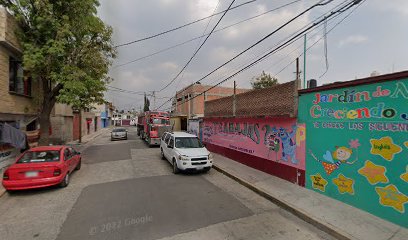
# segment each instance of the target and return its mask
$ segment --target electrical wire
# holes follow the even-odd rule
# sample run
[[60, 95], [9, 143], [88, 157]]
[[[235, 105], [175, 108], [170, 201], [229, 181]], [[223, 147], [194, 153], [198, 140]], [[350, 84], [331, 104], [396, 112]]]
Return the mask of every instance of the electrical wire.
[[[200, 39], [209, 34], [203, 34], [203, 35], [195, 37], [186, 41], [180, 43], [160, 50], [144, 56], [138, 58], [115, 66], [112, 68], [114, 69], [125, 66], [129, 64], [137, 62], [142, 60], [156, 55], [189, 43], [195, 40]], [[278, 10], [287, 6], [289, 6], [298, 2], [303, 1], [301, 0], [296, 0], [291, 2], [269, 10], [259, 14], [242, 20], [230, 25], [221, 28], [214, 31], [213, 33], [216, 33], [227, 29], [240, 24], [254, 19], [263, 16], [267, 14]]]
[[236, 0], [232, 0], [228, 8], [227, 9], [223, 14], [210, 32], [205, 39], [201, 44], [197, 50], [196, 50], [188, 61], [176, 76], [166, 85], [157, 92], [159, 92], [163, 91], [165, 89], [173, 83], [187, 67], [199, 51], [206, 42], [211, 35], [215, 29], [219, 24], [228, 11], [231, 7], [235, 1]]
[[[212, 19], [212, 16], [208, 21], [204, 30], [201, 36], [198, 41], [195, 49], [197, 50], [199, 48], [201, 41], [202, 37], [206, 35], [207, 34], [205, 34], [207, 30]], [[175, 89], [177, 89], [180, 83], [183, 81], [185, 72], [183, 72], [181, 76], [181, 77], [177, 83], [175, 87]], [[217, 4], [213, 11], [213, 15], [215, 13], [218, 8], [218, 7], [220, 4], [221, 0], [218, 0]], [[214, 30], [213, 34], [215, 32]]]
[[[363, 4], [366, 0], [362, 0], [364, 1], [359, 2], [356, 8], [355, 8], [351, 11], [342, 19], [334, 25], [331, 29], [327, 31], [326, 35], [327, 35], [339, 25], [344, 21]], [[273, 76], [275, 77], [285, 70], [292, 64], [296, 61], [296, 58], [293, 60], [279, 71]], [[322, 36], [310, 46], [306, 49], [306, 52], [316, 45], [316, 44], [322, 40], [324, 36]], [[303, 53], [301, 53], [298, 57], [304, 56], [303, 55]]]
[[[324, 19], [316, 23], [314, 23], [309, 27], [303, 31], [287, 41], [283, 44], [270, 51], [259, 58], [255, 61], [249, 64], [243, 68], [226, 78], [215, 85], [204, 91], [188, 99], [183, 103], [190, 101], [199, 96], [207, 92], [221, 84], [227, 81], [236, 76], [242, 72], [247, 70], [268, 57], [272, 54], [286, 45], [289, 44], [298, 38], [302, 36], [306, 32], [317, 25], [318, 25], [324, 21]], [[330, 13], [327, 17], [327, 19], [328, 19], [337, 14], [340, 14], [346, 11], [355, 5], [360, 3], [361, 1], [357, 0], [354, 1], [350, 2], [348, 5], [344, 6], [338, 10]], [[175, 107], [181, 105], [177, 103]], [[160, 108], [163, 106], [159, 107]], [[171, 106], [170, 109], [172, 108]]]
[[333, 1], [334, 0], [327, 0], [326, 2], [320, 1], [319, 2], [319, 3], [313, 5], [300, 13], [273, 31], [244, 50], [226, 62], [222, 64], [204, 76], [194, 83], [190, 85], [190, 86], [195, 84], [201, 81], [220, 69], [237, 58], [242, 55], [268, 38], [288, 25], [295, 20], [314, 8], [319, 6], [323, 6]]
[[150, 39], [169, 33], [188, 26], [204, 20], [220, 14], [226, 13], [227, 11], [232, 10], [256, 1], [257, 0], [252, 0], [240, 4], [231, 8], [229, 8], [225, 10], [211, 15], [191, 22], [165, 31], [160, 33], [155, 34], [150, 36], [139, 39], [125, 43], [114, 46], [117, 48], [129, 45], [143, 41]]
[[[317, 3], [311, 6], [294, 17], [285, 23], [280, 26], [276, 29], [262, 38], [233, 57], [210, 72], [198, 80], [194, 83], [186, 87], [187, 88], [193, 85], [198, 83], [209, 76], [223, 67], [234, 60], [248, 51], [259, 44], [267, 39], [277, 32], [279, 31], [303, 15], [316, 7], [327, 5], [329, 3], [333, 1], [334, 0], [329, 0], [325, 1], [325, 2], [322, 0]], [[159, 107], [160, 108], [165, 104], [168, 102], [166, 102]]]

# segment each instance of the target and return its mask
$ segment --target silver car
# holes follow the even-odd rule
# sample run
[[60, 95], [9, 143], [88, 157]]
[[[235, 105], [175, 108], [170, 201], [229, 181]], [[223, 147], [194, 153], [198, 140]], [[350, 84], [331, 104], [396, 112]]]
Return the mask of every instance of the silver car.
[[128, 131], [124, 128], [116, 128], [112, 130], [111, 134], [111, 138], [112, 142], [114, 140], [120, 140], [122, 139], [127, 140], [127, 133]]

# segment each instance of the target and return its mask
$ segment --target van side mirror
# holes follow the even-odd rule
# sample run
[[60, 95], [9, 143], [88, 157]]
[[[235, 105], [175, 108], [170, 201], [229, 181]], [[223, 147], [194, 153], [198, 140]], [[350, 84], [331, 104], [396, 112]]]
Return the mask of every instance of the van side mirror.
[[167, 145], [168, 148], [173, 149], [173, 146], [169, 145]]

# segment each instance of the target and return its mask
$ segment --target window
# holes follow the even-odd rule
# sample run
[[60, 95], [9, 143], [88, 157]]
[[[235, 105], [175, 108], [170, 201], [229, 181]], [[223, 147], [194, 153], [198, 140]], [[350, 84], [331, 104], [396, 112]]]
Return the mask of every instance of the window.
[[17, 163], [32, 163], [51, 162], [58, 162], [59, 160], [60, 152], [58, 151], [27, 151], [18, 161]]
[[175, 139], [171, 138], [168, 145], [171, 147], [174, 147], [174, 140]]
[[22, 62], [13, 58], [14, 57], [10, 57], [9, 60], [9, 91], [24, 95], [31, 96], [31, 77], [24, 77], [24, 71], [23, 69]]
[[170, 134], [167, 134], [165, 139], [165, 143], [169, 143], [168, 142], [171, 136]]
[[116, 128], [111, 131], [113, 132], [126, 132], [126, 129], [122, 128]]
[[176, 141], [176, 148], [202, 148], [204, 147], [201, 142], [200, 142], [198, 138], [194, 137], [182, 137], [180, 138], [176, 138], [175, 143]]
[[152, 121], [153, 124], [157, 124], [168, 125], [170, 124], [170, 121], [165, 119], [159, 118], [153, 118]]
[[65, 149], [64, 152], [64, 159], [65, 161], [70, 159], [71, 157], [71, 155], [69, 149]]
[[166, 137], [167, 133], [164, 133], [161, 139], [164, 141]]

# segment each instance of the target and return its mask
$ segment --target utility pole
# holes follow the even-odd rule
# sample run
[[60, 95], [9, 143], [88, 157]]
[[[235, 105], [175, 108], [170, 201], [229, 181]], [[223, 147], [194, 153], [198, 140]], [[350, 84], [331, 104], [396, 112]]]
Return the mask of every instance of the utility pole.
[[153, 109], [156, 110], [156, 98], [155, 91], [152, 92], [153, 100]]
[[306, 86], [306, 55], [307, 47], [306, 49], [307, 40], [306, 33], [304, 36], [304, 51], [303, 55], [304, 59], [303, 60], [304, 64], [303, 75], [303, 87], [305, 90]]
[[187, 98], [188, 96], [187, 100], [186, 104], [187, 102], [188, 112], [188, 119], [186, 120], [189, 120], [191, 116], [191, 111], [190, 113], [191, 109], [190, 110], [191, 105], [190, 107], [191, 101], [190, 102], [191, 97], [190, 94], [187, 94]]
[[236, 115], [236, 81], [234, 81], [233, 96], [233, 117], [237, 116]]
[[296, 80], [299, 81], [300, 79], [300, 73], [299, 62], [299, 58], [296, 58]]

